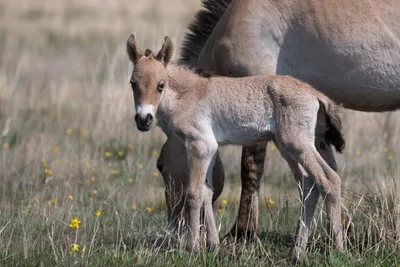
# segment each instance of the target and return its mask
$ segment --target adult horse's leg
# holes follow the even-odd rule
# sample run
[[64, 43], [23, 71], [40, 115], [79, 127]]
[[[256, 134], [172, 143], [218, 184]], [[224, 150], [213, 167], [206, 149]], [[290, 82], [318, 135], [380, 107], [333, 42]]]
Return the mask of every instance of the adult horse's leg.
[[250, 147], [243, 147], [242, 151], [241, 168], [241, 180], [242, 184], [241, 195], [237, 219], [234, 225], [230, 231], [224, 238], [251, 238], [256, 232], [258, 227], [259, 201], [259, 190], [261, 178], [264, 170], [264, 163], [266, 152], [266, 146], [254, 146]]

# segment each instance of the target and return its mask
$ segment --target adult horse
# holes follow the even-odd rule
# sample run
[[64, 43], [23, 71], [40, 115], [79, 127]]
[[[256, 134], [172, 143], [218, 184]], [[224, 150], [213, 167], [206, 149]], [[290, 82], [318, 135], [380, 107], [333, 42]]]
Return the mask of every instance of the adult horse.
[[[204, 10], [199, 11], [189, 27], [191, 32], [187, 34], [182, 48], [180, 62], [194, 68], [202, 68], [219, 75], [236, 77], [263, 74], [290, 75], [310, 84], [314, 87], [345, 107], [354, 110], [376, 112], [396, 110], [400, 105], [400, 21], [397, 17], [400, 12], [400, 2], [393, 0], [374, 1], [370, 0], [351, 1], [343, 0], [222, 0], [203, 0]], [[237, 221], [229, 234], [237, 236], [252, 235], [258, 228], [258, 194], [260, 182], [264, 167], [266, 147], [243, 147], [241, 165], [242, 190]], [[306, 177], [302, 196], [310, 194], [317, 195], [318, 193]], [[314, 212], [315, 207], [308, 207], [309, 211], [302, 216], [308, 231], [310, 224], [310, 214]]]

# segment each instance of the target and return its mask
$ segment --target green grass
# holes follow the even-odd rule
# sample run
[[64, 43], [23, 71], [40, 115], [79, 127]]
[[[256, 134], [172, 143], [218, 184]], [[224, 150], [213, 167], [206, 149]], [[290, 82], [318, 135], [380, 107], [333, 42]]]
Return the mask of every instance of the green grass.
[[[260, 189], [260, 211], [258, 239], [237, 244], [234, 251], [230, 246], [222, 245], [216, 254], [203, 249], [198, 256], [192, 256], [179, 249], [176, 238], [167, 231], [163, 181], [156, 168], [156, 161], [165, 137], [157, 127], [146, 133], [138, 133], [133, 118], [133, 98], [128, 83], [132, 68], [125, 51], [125, 42], [130, 33], [134, 33], [142, 47], [157, 50], [166, 34], [174, 41], [176, 59], [186, 26], [199, 6], [199, 0], [150, 1], [146, 0], [118, 0], [107, 6], [103, 1], [70, 1], [67, 6], [64, 1], [34, 1], [16, 0], [0, 6], [0, 266], [287, 266], [299, 212], [298, 192], [290, 171], [273, 146], [268, 147], [263, 180]], [[333, 253], [326, 241], [324, 215], [319, 211], [315, 217], [306, 266], [397, 266], [400, 258], [398, 251], [400, 236], [400, 200], [398, 196], [400, 138], [396, 134], [400, 128], [399, 113], [377, 114], [345, 111], [343, 120], [346, 142], [345, 154], [336, 156], [345, 191], [346, 204], [354, 216], [355, 239], [352, 247], [344, 254]], [[223, 193], [214, 205], [220, 237], [224, 235], [234, 223], [240, 194], [240, 148], [231, 146], [220, 149], [226, 177]], [[80, 228], [76, 230], [69, 227], [70, 221], [76, 217], [81, 221]], [[70, 247], [74, 242], [79, 245], [79, 251], [71, 252]], [[228, 200], [228, 204], [219, 215], [223, 199]], [[101, 210], [101, 215], [97, 217], [96, 210]]]
[[[261, 222], [274, 225], [279, 219], [279, 225], [283, 227], [277, 231], [264, 229], [260, 232], [255, 240], [236, 244], [235, 249], [225, 244], [221, 245], [217, 253], [207, 251], [203, 246], [198, 256], [193, 256], [179, 249], [176, 236], [169, 234], [165, 227], [166, 218], [163, 211], [148, 214], [144, 208], [119, 210], [111, 202], [102, 207], [102, 214], [96, 218], [94, 211], [94, 205], [90, 204], [78, 213], [72, 213], [65, 214], [65, 208], [60, 212], [56, 204], [47, 210], [48, 214], [44, 216], [36, 213], [34, 207], [28, 212], [14, 212], [13, 216], [9, 216], [1, 235], [3, 242], [1, 246], [0, 261], [0, 266], [184, 266], [285, 266], [289, 265], [288, 255], [290, 248], [293, 244], [292, 227], [295, 221], [288, 217], [280, 218], [272, 216], [270, 209], [263, 208], [260, 216]], [[303, 265], [308, 266], [397, 266], [400, 262], [399, 251], [392, 246], [385, 246], [377, 250], [375, 245], [359, 250], [357, 246], [351, 247], [346, 253], [339, 254], [329, 249], [322, 241], [323, 226], [319, 225], [318, 229], [314, 232], [307, 260]], [[224, 230], [228, 229], [230, 225], [229, 221], [233, 219], [233, 209], [228, 206], [222, 214], [217, 214], [217, 223]], [[76, 216], [81, 220], [79, 229], [73, 229], [68, 226], [71, 219]], [[79, 251], [71, 252], [70, 247], [71, 243], [76, 243], [80, 246]]]

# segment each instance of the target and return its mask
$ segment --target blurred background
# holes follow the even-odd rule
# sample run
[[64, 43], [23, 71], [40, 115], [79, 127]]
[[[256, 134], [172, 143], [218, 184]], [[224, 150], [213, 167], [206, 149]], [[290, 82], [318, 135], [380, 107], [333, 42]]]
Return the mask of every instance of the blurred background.
[[[128, 82], [133, 68], [125, 52], [125, 42], [130, 34], [134, 33], [139, 45], [143, 48], [159, 49], [166, 34], [174, 41], [176, 59], [187, 26], [200, 6], [200, 0], [86, 0], [82, 1], [44, 0], [39, 1], [27, 0], [4, 1], [0, 2], [0, 209], [0, 221], [5, 223], [15, 215], [29, 215], [31, 219], [54, 216], [67, 222], [72, 215], [113, 204], [115, 210], [124, 209], [127, 213], [141, 209], [150, 212], [164, 211], [164, 187], [162, 179], [156, 168], [156, 161], [165, 137], [156, 126], [150, 132], [144, 133], [137, 131], [134, 122], [134, 102]], [[347, 142], [345, 152], [337, 157], [340, 173], [347, 196], [380, 190], [393, 189], [400, 175], [400, 136], [400, 112], [374, 113], [364, 113], [346, 110], [343, 114], [345, 138]], [[277, 207], [288, 200], [297, 200], [297, 189], [289, 169], [274, 146], [269, 146], [261, 189], [261, 206], [267, 206], [271, 198]], [[241, 147], [227, 146], [221, 149], [226, 175], [226, 183], [221, 198], [235, 204], [239, 200]], [[166, 218], [159, 219], [164, 223]]]

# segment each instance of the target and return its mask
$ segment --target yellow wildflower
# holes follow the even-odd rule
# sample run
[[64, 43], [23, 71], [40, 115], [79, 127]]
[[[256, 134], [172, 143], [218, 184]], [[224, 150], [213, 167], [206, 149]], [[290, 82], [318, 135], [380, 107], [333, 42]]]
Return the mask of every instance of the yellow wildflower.
[[92, 202], [94, 200], [92, 199], [94, 198], [90, 197], [88, 198], [89, 202]]
[[53, 149], [54, 154], [55, 153], [59, 152], [59, 150], [58, 146], [55, 146]]
[[101, 215], [101, 211], [98, 209], [95, 211], [95, 215], [98, 217]]
[[86, 129], [80, 128], [80, 133], [81, 135], [85, 135], [88, 133], [84, 130]]
[[270, 198], [271, 199], [269, 199], [267, 204], [270, 206], [273, 206], [275, 203], [275, 201]]
[[44, 158], [42, 158], [41, 161], [42, 166], [45, 167], [47, 166], [46, 159]]
[[3, 148], [7, 149], [8, 147], [9, 149], [9, 144], [8, 143], [4, 143], [3, 146]]
[[218, 213], [221, 214], [223, 214], [224, 210], [222, 209], [218, 209]]
[[113, 169], [112, 172], [112, 174], [117, 175], [119, 172], [119, 170]]
[[67, 128], [66, 130], [66, 134], [69, 135], [73, 134], [72, 133], [72, 129], [71, 128]]
[[388, 161], [389, 159], [391, 161], [393, 158], [392, 154], [391, 156], [390, 154], [388, 157]]
[[138, 169], [143, 169], [143, 165], [139, 163], [140, 164], [137, 164]]
[[386, 147], [384, 147], [383, 150], [384, 153], [386, 153], [390, 150]]
[[271, 151], [275, 151], [276, 150], [276, 146], [273, 144], [272, 144], [270, 149]]
[[118, 154], [121, 158], [124, 154], [122, 151], [119, 151]]
[[72, 201], [73, 199], [74, 201], [74, 198], [71, 194], [70, 196], [69, 194], [68, 199]]
[[133, 183], [134, 179], [133, 178], [129, 178], [128, 181], [131, 183]]
[[53, 199], [48, 201], [48, 206], [55, 205], [57, 203], [56, 199]]
[[103, 154], [107, 157], [110, 157], [111, 155], [112, 154], [108, 151], [107, 151]]
[[102, 203], [107, 206], [109, 204], [107, 203], [109, 202], [105, 201]]
[[132, 150], [134, 149], [134, 145], [133, 144], [129, 144], [128, 147], [131, 151]]
[[93, 195], [97, 195], [98, 191], [97, 190], [93, 190], [92, 193]]
[[96, 180], [95, 176], [91, 176], [90, 179], [91, 182], [95, 182]]
[[79, 227], [80, 222], [78, 218], [76, 217], [72, 219], [69, 225], [69, 227], [76, 229], [80, 228]]
[[52, 171], [51, 170], [46, 168], [44, 172], [45, 174], [49, 176], [52, 175]]
[[73, 243], [72, 245], [71, 243], [70, 249], [72, 252], [79, 251], [79, 245], [75, 243]]
[[147, 208], [146, 209], [146, 213], [150, 215], [152, 213], [152, 209], [153, 208], [149, 207]]
[[154, 177], [158, 177], [159, 175], [159, 173], [158, 172], [154, 172], [153, 175]]
[[152, 152], [153, 157], [157, 157], [159, 154], [159, 152], [155, 149], [153, 149]]
[[137, 208], [136, 204], [132, 204], [131, 207], [133, 210], [136, 210]]
[[222, 199], [222, 205], [225, 206], [228, 204], [228, 200], [224, 199], [223, 201]]

